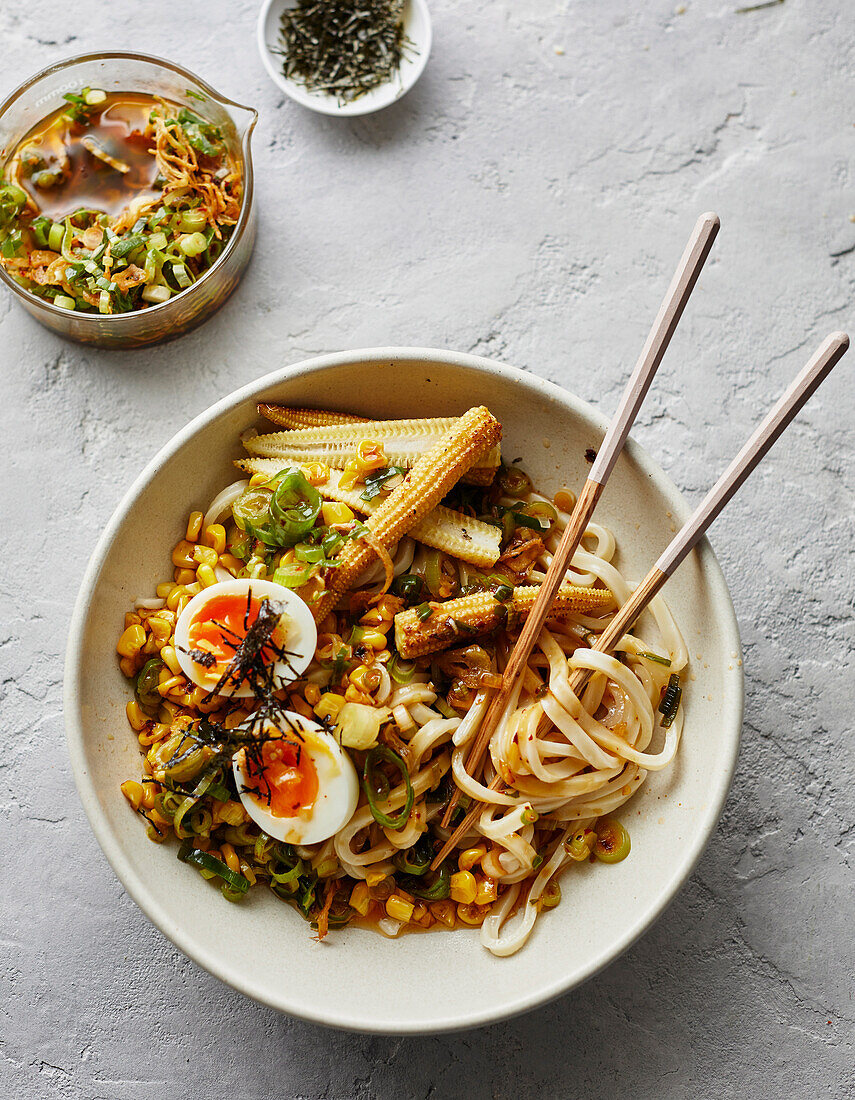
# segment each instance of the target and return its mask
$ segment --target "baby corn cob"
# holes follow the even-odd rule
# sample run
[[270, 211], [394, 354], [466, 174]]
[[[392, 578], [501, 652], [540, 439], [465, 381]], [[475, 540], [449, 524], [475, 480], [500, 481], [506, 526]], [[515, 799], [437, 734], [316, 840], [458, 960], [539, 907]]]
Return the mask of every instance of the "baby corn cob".
[[257, 408], [260, 415], [280, 426], [289, 430], [345, 424], [351, 424], [363, 422], [367, 419], [355, 415], [314, 409], [294, 408], [263, 403], [259, 403]]
[[[245, 442], [246, 449], [251, 456], [279, 458], [294, 464], [317, 461], [339, 468], [356, 459], [359, 445], [366, 438], [382, 444], [388, 465], [410, 468], [445, 436], [458, 421], [456, 417], [340, 423], [259, 435]], [[485, 448], [485, 453], [478, 456], [477, 468], [467, 471], [466, 481], [485, 485], [491, 482], [500, 461], [499, 447]]]
[[[474, 565], [484, 567], [495, 565], [500, 555], [500, 528], [439, 505], [410, 530], [409, 534], [419, 542]], [[341, 471], [330, 469], [326, 480], [316, 486], [321, 496], [328, 500], [344, 502], [356, 512], [369, 515], [379, 508], [383, 498], [379, 496], [369, 501], [363, 500], [359, 488], [341, 489]], [[277, 459], [247, 459], [236, 461], [235, 466], [250, 474], [264, 474], [272, 478], [282, 470], [282, 461]]]
[[[501, 425], [484, 406], [471, 408], [461, 417], [453, 421], [447, 434], [432, 448], [417, 460], [402, 482], [368, 518], [366, 524], [372, 540], [386, 548], [397, 542], [429, 513], [486, 450], [496, 446], [501, 436]], [[313, 610], [316, 621], [321, 621], [331, 610], [360, 574], [377, 556], [376, 552], [365, 540], [350, 540], [345, 543], [338, 556], [338, 567], [333, 573], [330, 586]]]
[[[539, 590], [537, 585], [515, 587], [510, 601], [502, 604], [489, 590], [445, 602], [431, 603], [432, 615], [421, 621], [415, 608], [395, 615], [395, 637], [397, 650], [402, 658], [409, 659], [438, 651], [456, 643], [461, 643], [476, 636], [488, 633], [509, 622], [513, 624], [526, 616], [533, 606]], [[550, 611], [550, 618], [573, 612], [585, 613], [605, 608], [614, 602], [609, 590], [567, 585], [560, 588]]]

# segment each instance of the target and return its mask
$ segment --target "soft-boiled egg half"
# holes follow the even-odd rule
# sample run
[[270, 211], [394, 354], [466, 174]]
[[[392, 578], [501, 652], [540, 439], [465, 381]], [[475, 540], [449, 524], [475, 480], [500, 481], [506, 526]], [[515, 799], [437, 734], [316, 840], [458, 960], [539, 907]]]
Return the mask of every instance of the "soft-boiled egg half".
[[[186, 676], [199, 686], [209, 691], [217, 684], [240, 643], [257, 618], [262, 601], [268, 598], [282, 605], [284, 610], [274, 636], [277, 647], [288, 652], [285, 660], [269, 649], [262, 655], [272, 663], [273, 678], [281, 684], [291, 682], [303, 673], [313, 658], [317, 641], [317, 631], [311, 611], [298, 595], [281, 585], [268, 580], [235, 579], [212, 585], [195, 595], [186, 606], [177, 621], [174, 634], [177, 660]], [[220, 694], [236, 697], [251, 697], [253, 688], [244, 681], [235, 689], [233, 685], [222, 687]]]
[[305, 845], [324, 841], [340, 830], [353, 816], [359, 797], [359, 784], [356, 770], [348, 755], [329, 733], [316, 722], [291, 711], [283, 713], [278, 725], [268, 720], [264, 727], [258, 745], [237, 751], [233, 759], [236, 786], [243, 805], [254, 822], [267, 834], [286, 843]]

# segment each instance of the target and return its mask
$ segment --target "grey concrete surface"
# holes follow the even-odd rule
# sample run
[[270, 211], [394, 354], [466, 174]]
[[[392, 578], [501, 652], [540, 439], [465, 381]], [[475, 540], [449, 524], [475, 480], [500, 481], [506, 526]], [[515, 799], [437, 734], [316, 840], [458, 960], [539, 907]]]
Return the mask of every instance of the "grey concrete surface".
[[714, 207], [724, 223], [716, 250], [635, 432], [691, 498], [696, 498], [826, 331], [855, 326], [855, 192], [853, 184], [855, 21], [850, 0], [793, 0], [740, 15], [740, 1], [433, 0], [435, 50], [419, 87], [384, 114], [344, 123], [308, 114], [283, 98], [265, 75], [255, 49], [256, 3], [216, 1], [133, 5], [7, 0], [0, 7], [3, 93], [49, 61], [94, 48], [138, 48], [179, 60], [262, 113], [255, 143], [261, 230], [254, 261], [238, 293], [208, 326], [175, 344], [136, 354], [100, 353], [57, 340], [0, 294], [0, 433], [2, 437], [2, 791], [0, 1081], [8, 1098], [395, 1098], [842, 1098], [853, 1095], [853, 598], [853, 361], [841, 366], [711, 535], [734, 595], [744, 637], [748, 696], [742, 757], [722, 822], [688, 886], [652, 931], [610, 969], [559, 1002], [512, 1022], [457, 1036], [402, 1040], [338, 1034], [281, 1017], [241, 998], [176, 953], [123, 893], [88, 830], [69, 774], [61, 716], [62, 654], [71, 604], [91, 548], [124, 489], [157, 448], [210, 401], [274, 367], [316, 352], [380, 344], [422, 344], [477, 351], [547, 376], [611, 411], [696, 214]]

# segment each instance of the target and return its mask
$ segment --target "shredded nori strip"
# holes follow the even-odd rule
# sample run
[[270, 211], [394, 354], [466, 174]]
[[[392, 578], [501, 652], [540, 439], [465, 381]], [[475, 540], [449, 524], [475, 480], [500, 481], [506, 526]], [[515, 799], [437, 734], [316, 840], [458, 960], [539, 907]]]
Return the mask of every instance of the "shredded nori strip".
[[298, 0], [296, 6], [283, 11], [281, 18], [281, 38], [284, 75], [309, 90], [326, 92], [344, 103], [352, 102], [374, 88], [389, 81], [398, 69], [404, 53], [413, 50], [413, 45], [403, 31], [403, 0]]
[[195, 663], [199, 664], [208, 669], [212, 668], [217, 663], [213, 653], [197, 649], [192, 649], [188, 651], [188, 655]]

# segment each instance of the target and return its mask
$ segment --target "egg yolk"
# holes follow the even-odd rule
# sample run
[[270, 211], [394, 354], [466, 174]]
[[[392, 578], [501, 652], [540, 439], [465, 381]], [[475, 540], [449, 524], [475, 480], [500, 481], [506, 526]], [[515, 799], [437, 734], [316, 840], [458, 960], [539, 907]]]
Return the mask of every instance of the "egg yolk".
[[311, 810], [317, 797], [319, 786], [316, 768], [311, 755], [304, 746], [284, 738], [277, 738], [265, 742], [258, 753], [246, 758], [245, 768], [248, 784], [259, 801], [265, 804], [272, 814], [279, 817], [294, 817], [302, 810]]
[[[218, 665], [225, 665], [231, 660], [237, 647], [245, 637], [248, 629], [258, 618], [261, 600], [250, 598], [248, 609], [246, 596], [238, 594], [217, 595], [206, 602], [189, 626], [188, 639], [193, 648], [213, 655]], [[262, 656], [267, 661], [273, 657], [271, 650], [264, 650]]]

